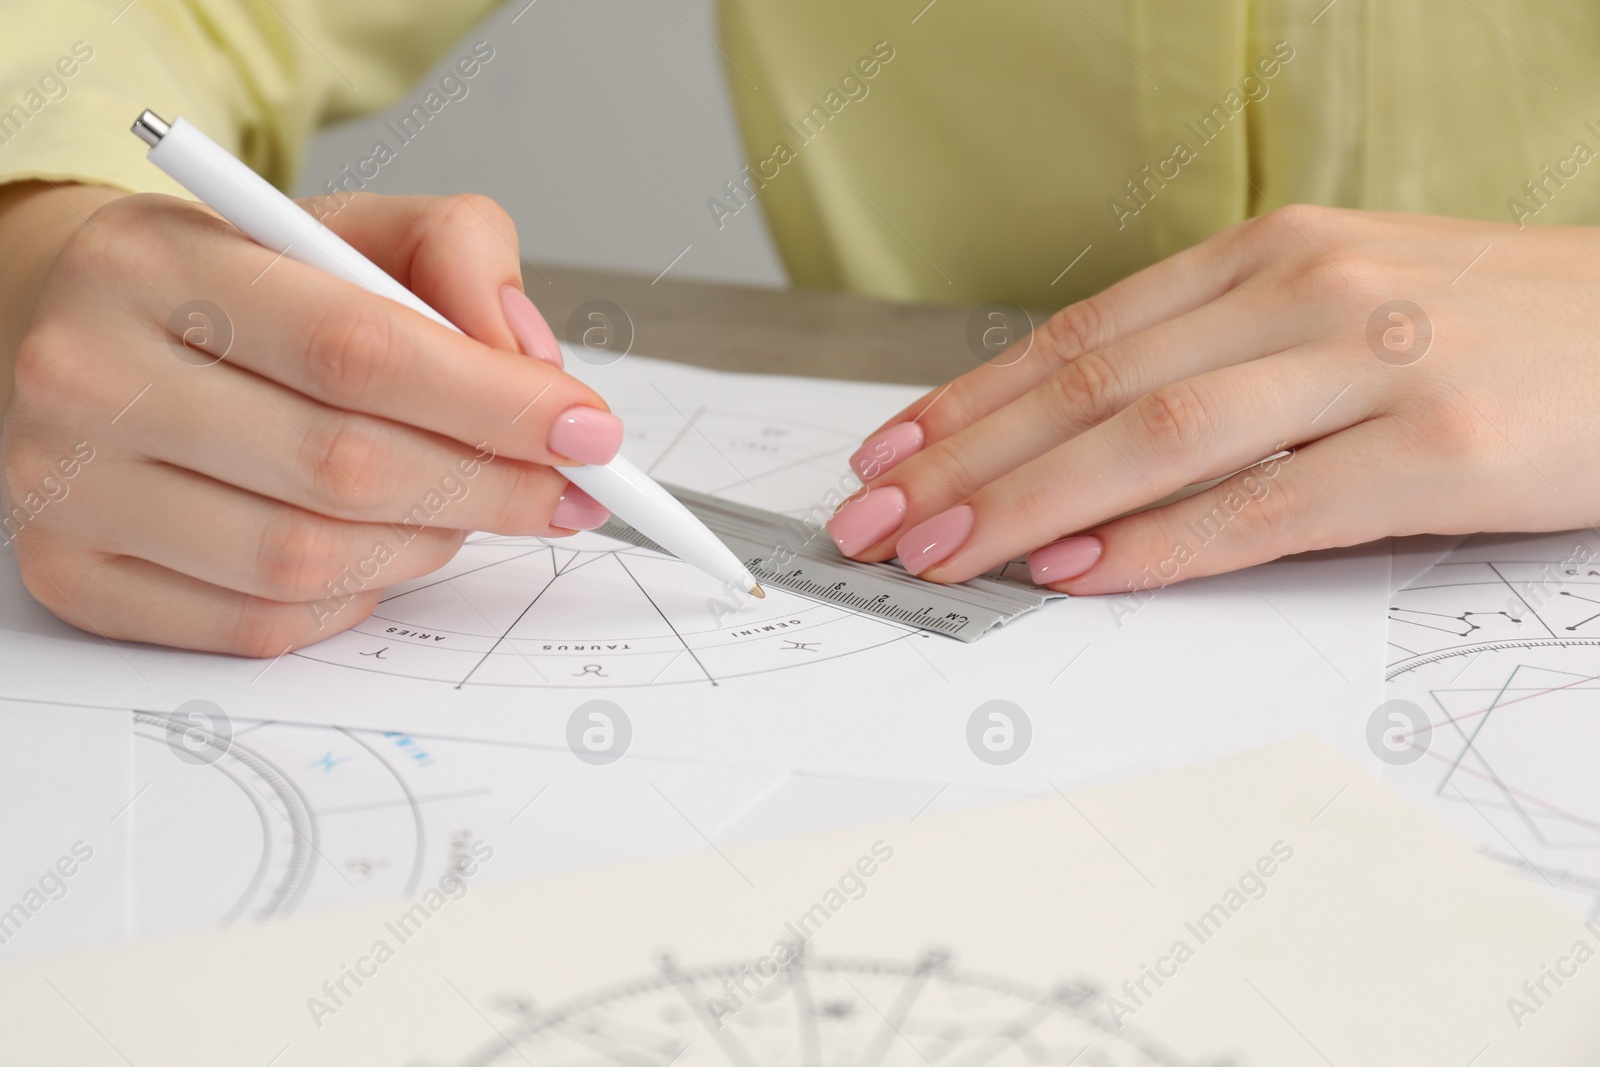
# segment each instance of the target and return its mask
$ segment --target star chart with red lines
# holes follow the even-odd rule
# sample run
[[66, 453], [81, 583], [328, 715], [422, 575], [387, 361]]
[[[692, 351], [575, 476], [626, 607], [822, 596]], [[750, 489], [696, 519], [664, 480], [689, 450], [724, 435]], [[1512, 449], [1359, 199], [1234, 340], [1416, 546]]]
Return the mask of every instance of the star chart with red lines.
[[1595, 768], [1600, 739], [1600, 535], [1587, 532], [1536, 537], [1485, 536], [1469, 539], [1392, 597], [1389, 627], [1388, 699], [1411, 701], [1426, 721], [1406, 734], [1414, 759], [1389, 768], [1386, 779], [1479, 844], [1482, 851], [1547, 890], [1588, 918], [1600, 918], [1600, 777]]

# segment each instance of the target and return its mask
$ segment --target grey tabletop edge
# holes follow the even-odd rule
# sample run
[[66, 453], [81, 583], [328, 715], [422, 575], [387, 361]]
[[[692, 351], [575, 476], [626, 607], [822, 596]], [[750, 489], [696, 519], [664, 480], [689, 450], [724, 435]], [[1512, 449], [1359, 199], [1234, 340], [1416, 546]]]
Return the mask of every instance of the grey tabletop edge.
[[633, 330], [632, 352], [720, 370], [929, 385], [938, 385], [980, 365], [971, 338], [974, 309], [969, 306], [898, 302], [840, 292], [772, 288], [689, 279], [659, 278], [608, 270], [549, 264], [525, 265], [525, 289], [562, 341], [577, 339], [591, 320], [586, 313], [603, 300], [626, 314], [618, 328]]

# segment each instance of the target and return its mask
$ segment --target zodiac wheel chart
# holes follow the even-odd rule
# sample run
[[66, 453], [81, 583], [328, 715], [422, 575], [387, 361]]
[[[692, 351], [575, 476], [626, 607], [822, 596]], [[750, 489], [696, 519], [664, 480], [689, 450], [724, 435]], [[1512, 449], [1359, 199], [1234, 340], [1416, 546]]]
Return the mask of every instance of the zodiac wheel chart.
[[1099, 989], [1091, 982], [1067, 982], [1050, 991], [952, 966], [947, 952], [935, 949], [909, 961], [797, 955], [754, 992], [737, 993], [741, 980], [749, 990], [751, 974], [748, 963], [717, 963], [687, 968], [664, 956], [656, 972], [545, 1008], [508, 994], [495, 1008], [512, 1020], [497, 1027], [501, 1036], [450, 1067], [499, 1067], [515, 1063], [539, 1067], [592, 1060], [648, 1067], [926, 1067], [929, 1063], [963, 1067], [1033, 1067], [1187, 1067], [1191, 1065], [1133, 1028], [1112, 1025]]
[[[837, 605], [820, 603], [778, 588], [725, 614], [713, 606], [729, 599], [717, 582], [670, 556], [589, 532], [563, 538], [472, 535], [452, 562], [434, 575], [389, 589], [372, 616], [344, 632], [292, 655], [339, 667], [464, 687], [605, 688], [684, 684], [717, 684], [724, 679], [796, 668], [905, 641], [931, 639], [919, 631]], [[798, 483], [833, 485], [847, 469], [845, 460], [858, 434], [796, 421], [701, 409], [689, 414], [674, 411], [628, 413], [628, 453], [655, 478], [814, 522], [823, 491], [796, 490]]]
[[[144, 780], [165, 783], [140, 800], [138, 818], [179, 832], [149, 835], [136, 858], [141, 897], [189, 925], [197, 913], [221, 924], [289, 915], [308, 903], [327, 904], [365, 894], [413, 895], [421, 879], [427, 843], [417, 795], [407, 777], [409, 737], [266, 722], [220, 728], [167, 714], [136, 711], [132, 715], [136, 763]], [[181, 761], [174, 751], [201, 751], [203, 758]], [[196, 877], [196, 855], [204, 856], [203, 874]]]

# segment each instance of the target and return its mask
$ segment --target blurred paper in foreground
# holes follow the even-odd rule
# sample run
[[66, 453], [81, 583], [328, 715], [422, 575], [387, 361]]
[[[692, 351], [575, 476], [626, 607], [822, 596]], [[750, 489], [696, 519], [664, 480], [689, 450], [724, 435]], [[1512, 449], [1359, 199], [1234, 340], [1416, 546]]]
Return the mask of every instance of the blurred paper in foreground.
[[461, 849], [456, 875], [412, 901], [24, 961], [0, 970], [6, 1062], [99, 1065], [327, 1064], [726, 1067], [1139, 1067], [1573, 1065], [1600, 1062], [1600, 962], [1589, 962], [1600, 937], [1410, 807], [1318, 741], [1307, 737], [1190, 770], [1018, 804], [537, 882], [477, 887], [472, 878], [495, 859], [483, 842]]

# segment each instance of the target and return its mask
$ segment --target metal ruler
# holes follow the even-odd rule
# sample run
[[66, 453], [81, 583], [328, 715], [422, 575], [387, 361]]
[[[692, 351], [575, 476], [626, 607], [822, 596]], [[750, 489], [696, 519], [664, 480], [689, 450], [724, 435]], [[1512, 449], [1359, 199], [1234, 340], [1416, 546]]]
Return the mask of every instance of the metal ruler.
[[[670, 485], [665, 487], [726, 543], [764, 586], [773, 586], [816, 600], [910, 627], [949, 636], [965, 642], [975, 641], [989, 630], [1063, 595], [1018, 579], [1026, 570], [1016, 563], [959, 585], [941, 585], [916, 579], [896, 563], [864, 564], [841, 555], [823, 530], [793, 518]], [[619, 519], [613, 518], [595, 532], [605, 536], [667, 554], [664, 549]]]

